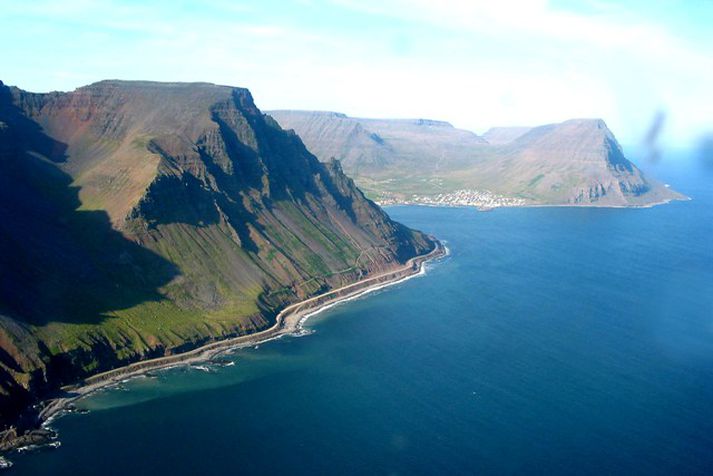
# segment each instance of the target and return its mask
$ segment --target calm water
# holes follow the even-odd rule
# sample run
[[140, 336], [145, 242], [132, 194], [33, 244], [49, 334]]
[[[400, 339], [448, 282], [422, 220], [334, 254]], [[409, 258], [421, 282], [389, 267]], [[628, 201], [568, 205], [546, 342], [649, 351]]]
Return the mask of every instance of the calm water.
[[16, 475], [364, 474], [489, 473], [603, 474], [710, 474], [713, 469], [713, 219], [712, 174], [690, 166], [685, 170], [657, 171], [696, 200], [643, 210], [553, 209], [514, 209], [480, 213], [473, 210], [396, 207], [389, 212], [397, 219], [446, 239], [452, 256], [429, 267], [427, 275], [327, 311], [309, 321], [313, 335], [276, 341], [229, 355], [235, 366], [170, 370], [97, 395], [81, 403], [91, 413], [67, 416], [55, 422], [63, 447], [14, 457]]

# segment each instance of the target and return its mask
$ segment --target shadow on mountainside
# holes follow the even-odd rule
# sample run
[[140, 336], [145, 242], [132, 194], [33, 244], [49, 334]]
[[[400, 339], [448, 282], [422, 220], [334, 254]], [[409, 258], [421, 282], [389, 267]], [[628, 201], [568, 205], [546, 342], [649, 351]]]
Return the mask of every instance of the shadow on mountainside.
[[[148, 146], [150, 151], [158, 154], [175, 170], [183, 170], [180, 175], [172, 174], [160, 177], [150, 186], [150, 200], [142, 201], [139, 207], [141, 214], [151, 226], [181, 223], [197, 227], [216, 224], [225, 219], [238, 236], [242, 249], [250, 253], [258, 253], [259, 249], [251, 230], [262, 236], [267, 233], [262, 213], [283, 201], [298, 204], [302, 212], [317, 217], [318, 211], [312, 209], [308, 194], [320, 201], [324, 192], [317, 185], [317, 180], [321, 182], [338, 206], [353, 222], [357, 222], [351, 198], [339, 190], [327, 168], [305, 149], [298, 137], [287, 134], [276, 125], [266, 123], [264, 118], [245, 108], [238, 96], [212, 107], [211, 118], [219, 128], [219, 140], [210, 135], [202, 135], [195, 145], [182, 143], [179, 137], [166, 135], [152, 139]], [[205, 175], [196, 175], [189, 165], [194, 160], [205, 167]], [[244, 140], [253, 133], [258, 146], [250, 148]], [[166, 202], [179, 205], [167, 208]]]
[[27, 323], [42, 325], [50, 322], [99, 323], [112, 311], [129, 308], [141, 303], [164, 299], [158, 289], [180, 273], [174, 264], [126, 238], [112, 227], [107, 213], [103, 211], [79, 211], [78, 187], [72, 186], [72, 179], [56, 165], [66, 161], [66, 145], [46, 135], [38, 124], [28, 118], [14, 105], [11, 90], [0, 83], [0, 312]]

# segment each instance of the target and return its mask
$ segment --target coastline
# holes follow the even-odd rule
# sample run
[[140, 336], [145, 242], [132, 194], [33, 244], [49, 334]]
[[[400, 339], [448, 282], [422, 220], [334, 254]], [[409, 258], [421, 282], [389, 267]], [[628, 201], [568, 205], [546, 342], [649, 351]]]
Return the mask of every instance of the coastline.
[[447, 249], [443, 243], [435, 239], [436, 247], [428, 253], [411, 258], [400, 267], [327, 292], [287, 306], [276, 317], [274, 325], [259, 332], [212, 342], [185, 352], [137, 362], [88, 377], [78, 384], [62, 387], [61, 391], [66, 395], [45, 400], [39, 413], [40, 431], [45, 431], [50, 423], [64, 412], [72, 402], [99, 390], [114, 385], [126, 379], [139, 376], [147, 372], [206, 361], [225, 351], [256, 345], [300, 331], [305, 321], [310, 317], [343, 302], [348, 301], [377, 290], [400, 283], [423, 273], [425, 263], [447, 255]]
[[679, 198], [669, 198], [643, 204], [624, 204], [620, 205], [588, 203], [586, 204], [576, 204], [564, 203], [560, 204], [534, 203], [530, 203], [518, 205], [498, 206], [489, 206], [485, 207], [465, 204], [445, 204], [425, 203], [411, 202], [407, 201], [384, 204], [376, 202], [380, 207], [403, 206], [419, 206], [435, 208], [472, 208], [482, 212], [492, 211], [497, 209], [516, 208], [587, 208], [610, 209], [647, 209], [669, 204], [678, 201], [693, 201], [691, 197], [683, 195]]

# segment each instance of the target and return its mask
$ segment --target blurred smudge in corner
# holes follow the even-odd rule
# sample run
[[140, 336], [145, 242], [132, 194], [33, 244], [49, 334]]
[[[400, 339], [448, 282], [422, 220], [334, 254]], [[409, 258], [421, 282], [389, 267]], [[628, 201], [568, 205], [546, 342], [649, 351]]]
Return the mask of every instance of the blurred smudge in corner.
[[702, 137], [699, 142], [697, 151], [698, 159], [703, 166], [709, 170], [713, 170], [713, 132], [709, 132]]
[[661, 157], [660, 135], [666, 120], [666, 113], [660, 109], [654, 115], [651, 125], [648, 130], [644, 139], [644, 148], [646, 152], [646, 157], [649, 162], [656, 163], [660, 161]]

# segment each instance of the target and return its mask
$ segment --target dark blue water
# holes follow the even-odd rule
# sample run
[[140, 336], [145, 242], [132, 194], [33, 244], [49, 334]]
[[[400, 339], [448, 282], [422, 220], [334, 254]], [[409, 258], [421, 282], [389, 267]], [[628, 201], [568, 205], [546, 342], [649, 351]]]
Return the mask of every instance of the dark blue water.
[[648, 209], [505, 209], [482, 213], [469, 209], [398, 207], [389, 210], [396, 219], [446, 239], [452, 256], [429, 267], [427, 275], [327, 311], [308, 322], [315, 334], [299, 338], [287, 338], [231, 354], [235, 366], [170, 370], [91, 397], [82, 403], [90, 414], [65, 416], [53, 424], [61, 433], [62, 448], [14, 457], [14, 474], [42, 475], [347, 474], [673, 474], [711, 474], [713, 467], [713, 201], [711, 173], [691, 165], [659, 171], [678, 188], [695, 200]]

